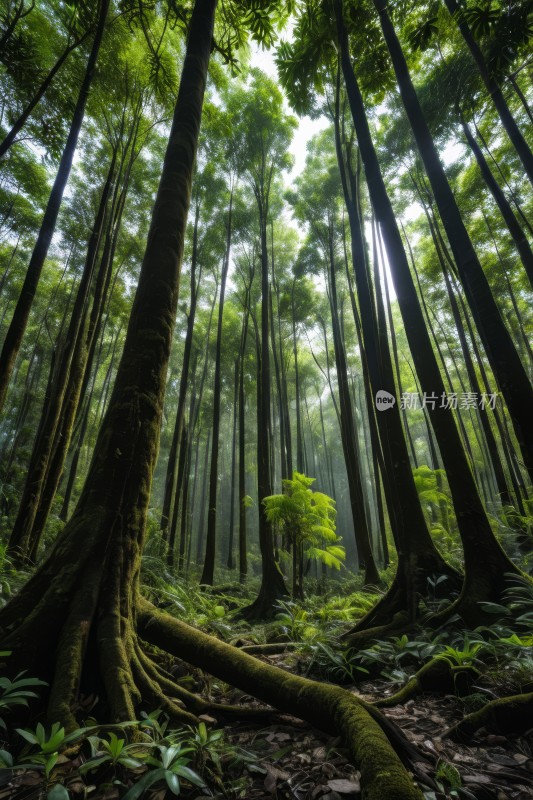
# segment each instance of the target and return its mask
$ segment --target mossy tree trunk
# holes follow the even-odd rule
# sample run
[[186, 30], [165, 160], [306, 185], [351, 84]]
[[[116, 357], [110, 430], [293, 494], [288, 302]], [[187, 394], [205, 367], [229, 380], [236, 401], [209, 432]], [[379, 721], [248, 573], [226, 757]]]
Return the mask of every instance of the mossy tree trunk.
[[87, 479], [75, 511], [44, 562], [17, 597], [0, 612], [0, 628], [14, 654], [10, 663], [46, 677], [50, 684], [49, 717], [72, 723], [71, 707], [77, 694], [84, 661], [93, 659], [112, 720], [134, 717], [134, 705], [142, 694], [149, 693], [149, 674], [143, 665], [134, 629], [138, 577], [153, 470], [157, 454], [169, 355], [176, 312], [180, 272], [192, 180], [212, 38], [216, 0], [197, 0], [194, 8], [180, 87], [147, 243], [123, 352], [109, 406], [101, 425]]

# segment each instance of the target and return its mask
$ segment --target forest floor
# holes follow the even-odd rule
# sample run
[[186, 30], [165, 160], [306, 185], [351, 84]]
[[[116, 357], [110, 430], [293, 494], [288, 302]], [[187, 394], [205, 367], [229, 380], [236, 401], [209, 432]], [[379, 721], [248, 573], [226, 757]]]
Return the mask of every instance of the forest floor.
[[[473, 798], [477, 800], [519, 800], [533, 797], [533, 729], [524, 737], [510, 739], [481, 730], [468, 744], [459, 744], [443, 737], [443, 733], [465, 714], [465, 702], [453, 695], [438, 696], [426, 694], [391, 709], [384, 709], [384, 713], [401, 728], [421, 756], [417, 764], [417, 779], [427, 800], [446, 800], [450, 798]], [[235, 724], [225, 727], [226, 739], [254, 756], [257, 760], [246, 766], [245, 771], [248, 787], [245, 794], [235, 795], [256, 800], [357, 800], [360, 796], [360, 773], [350, 764], [339, 740], [332, 739], [299, 720], [287, 717], [269, 726]], [[370, 702], [393, 692], [389, 680], [362, 683], [352, 690]], [[283, 655], [262, 657], [267, 662], [292, 671], [295, 666], [294, 659]], [[232, 702], [242, 698], [231, 696], [225, 699]]]
[[[296, 674], [324, 681], [337, 682], [371, 702], [395, 693], [420, 666], [438, 653], [477, 666], [480, 677], [465, 696], [424, 694], [382, 711], [405, 735], [417, 753], [411, 769], [427, 800], [516, 800], [533, 797], [533, 727], [522, 737], [508, 738], [482, 728], [468, 743], [457, 743], [443, 735], [456, 722], [492, 698], [525, 691], [533, 678], [532, 594], [528, 583], [517, 587], [514, 596], [515, 616], [471, 632], [453, 628], [444, 632], [420, 631], [388, 641], [378, 642], [359, 652], [339, 648], [340, 637], [379, 597], [362, 591], [357, 583], [334, 583], [300, 603], [284, 602], [272, 621], [251, 626], [234, 615], [255, 594], [255, 587], [236, 584], [200, 591], [196, 581], [173, 580], [164, 570], [154, 574], [152, 561], [146, 561], [144, 592], [168, 612], [236, 646], [253, 647], [273, 644], [286, 651], [259, 655], [262, 660]], [[258, 722], [231, 721], [216, 730], [223, 721], [205, 717], [207, 741], [198, 749], [197, 731], [176, 732], [185, 747], [197, 748], [188, 759], [210, 788], [195, 788], [182, 782], [179, 794], [186, 800], [357, 800], [361, 797], [360, 775], [339, 741], [280, 711]], [[67, 788], [69, 793], [48, 795], [48, 800], [118, 800], [133, 790], [145, 774], [146, 766], [117, 765], [110, 770], [108, 762], [94, 771], [83, 768], [109, 750], [110, 734], [103, 732], [72, 754], [63, 749], [53, 770], [54, 779]], [[259, 705], [254, 699], [205, 674], [169, 657], [162, 665], [178, 680], [189, 680], [188, 687], [212, 700], [232, 704]], [[0, 800], [41, 800], [46, 794], [42, 768], [29, 765], [24, 770], [0, 770]], [[80, 703], [80, 724], [88, 724], [87, 715], [98, 714], [97, 697]], [[142, 795], [149, 800], [167, 800], [172, 794], [156, 786]], [[7, 574], [11, 593], [16, 590], [23, 577], [12, 572]], [[140, 718], [161, 720], [155, 709], [146, 708]], [[129, 731], [124, 731], [123, 745], [130, 741]], [[156, 738], [149, 747], [158, 747]]]

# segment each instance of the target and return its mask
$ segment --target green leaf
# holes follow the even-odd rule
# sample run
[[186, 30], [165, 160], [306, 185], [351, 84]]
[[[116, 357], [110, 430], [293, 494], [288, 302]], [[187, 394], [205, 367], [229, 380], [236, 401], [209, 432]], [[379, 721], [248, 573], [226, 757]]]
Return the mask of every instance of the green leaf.
[[45, 764], [45, 770], [47, 777], [49, 777], [59, 757], [59, 753], [55, 752], [48, 758]]
[[93, 770], [97, 768], [104, 763], [110, 761], [110, 758], [108, 754], [88, 759], [85, 763], [81, 764], [78, 770], [82, 775]]
[[40, 744], [38, 739], [33, 732], [23, 729], [18, 729], [17, 727], [16, 732], [31, 744]]
[[142, 776], [124, 796], [123, 800], [136, 800], [141, 797], [144, 792], [151, 786], [158, 781], [164, 779], [166, 771], [161, 768], [149, 772]]
[[172, 771], [176, 774], [184, 778], [191, 783], [196, 786], [201, 787], [205, 786], [205, 784], [198, 774], [188, 767], [183, 765], [179, 765]]
[[47, 792], [47, 800], [69, 800], [69, 793], [65, 786], [61, 784], [57, 783]]
[[167, 770], [165, 773], [165, 779], [168, 787], [172, 793], [176, 796], [180, 794], [180, 782], [178, 776], [171, 771]]

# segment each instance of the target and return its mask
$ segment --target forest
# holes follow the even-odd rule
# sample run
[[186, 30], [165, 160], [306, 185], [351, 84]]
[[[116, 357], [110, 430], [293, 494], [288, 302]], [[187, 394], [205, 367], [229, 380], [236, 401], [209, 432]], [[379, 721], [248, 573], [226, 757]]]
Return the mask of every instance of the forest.
[[512, 800], [533, 797], [533, 1], [522, 0], [0, 0], [0, 800], [166, 800], [180, 795], [187, 800]]

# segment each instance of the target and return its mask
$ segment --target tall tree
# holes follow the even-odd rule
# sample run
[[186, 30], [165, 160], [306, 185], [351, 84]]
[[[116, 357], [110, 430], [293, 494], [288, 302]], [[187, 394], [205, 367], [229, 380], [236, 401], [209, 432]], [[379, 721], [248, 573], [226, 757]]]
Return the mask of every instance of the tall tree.
[[72, 165], [77, 144], [84, 117], [86, 105], [96, 66], [110, 4], [110, 0], [99, 0], [95, 34], [75, 106], [67, 139], [61, 157], [58, 169], [50, 194], [19, 298], [0, 355], [0, 409], [3, 407], [15, 361], [20, 348], [44, 263], [52, 240], [63, 196]]
[[236, 149], [245, 170], [245, 176], [253, 192], [257, 206], [259, 230], [261, 269], [261, 295], [260, 358], [258, 377], [257, 439], [258, 463], [259, 532], [262, 563], [262, 580], [258, 598], [243, 612], [250, 618], [271, 615], [275, 601], [287, 594], [282, 574], [275, 560], [272, 526], [262, 502], [264, 498], [272, 494], [271, 455], [271, 391], [269, 319], [270, 265], [268, 249], [268, 235], [269, 207], [273, 183], [278, 172], [288, 165], [287, 147], [296, 124], [294, 118], [285, 116], [281, 110], [282, 104], [279, 90], [273, 82], [257, 71], [253, 69], [250, 86], [233, 96], [235, 119], [239, 119]]

